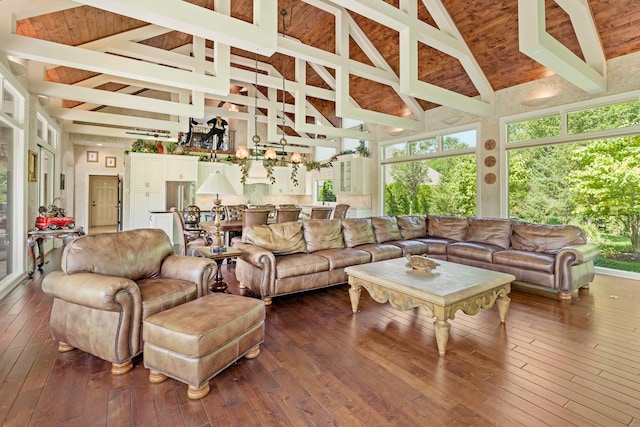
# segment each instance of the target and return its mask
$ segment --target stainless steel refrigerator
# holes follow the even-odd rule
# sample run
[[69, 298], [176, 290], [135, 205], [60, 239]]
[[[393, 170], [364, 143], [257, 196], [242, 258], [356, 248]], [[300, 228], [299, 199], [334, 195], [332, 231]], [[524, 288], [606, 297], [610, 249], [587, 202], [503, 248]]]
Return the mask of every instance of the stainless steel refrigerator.
[[192, 181], [166, 181], [166, 210], [168, 211], [173, 207], [175, 207], [181, 211], [187, 206], [195, 204], [195, 199], [196, 183]]

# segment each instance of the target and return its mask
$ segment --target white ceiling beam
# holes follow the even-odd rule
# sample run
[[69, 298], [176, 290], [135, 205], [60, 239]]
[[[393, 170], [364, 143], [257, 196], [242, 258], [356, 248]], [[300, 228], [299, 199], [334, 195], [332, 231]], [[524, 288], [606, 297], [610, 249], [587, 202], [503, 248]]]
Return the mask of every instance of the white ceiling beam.
[[35, 82], [30, 84], [30, 90], [32, 93], [56, 98], [73, 100], [83, 102], [95, 102], [96, 99], [102, 99], [101, 104], [118, 107], [159, 113], [164, 114], [192, 117], [200, 117], [203, 110], [203, 104], [199, 105], [191, 105], [162, 100], [94, 89], [49, 82]]
[[[588, 64], [547, 33], [545, 18], [545, 0], [518, 0], [519, 44], [521, 52], [555, 72], [569, 82], [588, 93], [593, 95], [605, 92], [607, 86], [603, 66]], [[573, 14], [577, 13], [584, 18], [584, 13], [580, 9], [568, 8], [567, 13]], [[581, 29], [577, 36], [585, 31]]]
[[[134, 130], [127, 129], [87, 125], [65, 124], [65, 131], [70, 133], [101, 136], [118, 138], [137, 139], [142, 136], [126, 132], [139, 132]], [[169, 141], [173, 142], [177, 142], [179, 134], [175, 133], [165, 137], [144, 136], [144, 140], [151, 140], [167, 142]], [[146, 133], [143, 131], [138, 131], [141, 133]]]
[[50, 113], [51, 117], [68, 120], [99, 124], [125, 127], [149, 129], [160, 131], [184, 132], [188, 131], [188, 127], [187, 123], [174, 122], [167, 120], [163, 120], [140, 117], [130, 115], [106, 113], [94, 111], [86, 111], [55, 107], [50, 109]]
[[193, 90], [224, 94], [229, 93], [229, 79], [220, 79], [216, 77], [204, 75], [199, 75], [195, 73], [117, 56], [61, 44], [5, 33], [0, 38], [0, 50], [8, 54], [31, 60], [92, 71], [98, 73], [103, 73], [170, 86]]
[[[94, 7], [180, 31], [224, 44], [234, 46], [252, 52], [258, 51], [264, 55], [271, 56], [275, 51], [277, 44], [276, 38], [278, 13], [277, 6], [277, 0], [253, 0], [254, 18], [254, 23], [248, 23], [231, 17], [225, 14], [179, 0], [164, 0], [160, 3], [156, 0], [74, 0], [80, 3], [90, 5]], [[229, 0], [218, 0], [216, 4], [220, 8], [228, 7]]]

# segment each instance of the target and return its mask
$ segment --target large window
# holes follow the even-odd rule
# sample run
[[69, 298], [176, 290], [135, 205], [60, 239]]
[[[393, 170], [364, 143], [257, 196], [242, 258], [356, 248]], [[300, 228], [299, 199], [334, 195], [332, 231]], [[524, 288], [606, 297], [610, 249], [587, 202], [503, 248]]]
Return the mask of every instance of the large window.
[[25, 231], [23, 222], [25, 193], [26, 189], [25, 182], [26, 174], [24, 170], [26, 151], [24, 144], [25, 114], [25, 96], [5, 78], [9, 75], [0, 66], [0, 98], [2, 102], [0, 113], [0, 294], [19, 278], [23, 271], [25, 247]]
[[476, 158], [475, 154], [476, 138], [476, 130], [470, 130], [384, 146], [383, 151], [384, 201], [384, 215], [431, 214], [466, 216], [474, 216], [476, 211]]
[[[566, 133], [576, 135], [575, 142], [550, 145], [510, 148], [508, 154], [509, 186], [509, 213], [511, 217], [526, 221], [551, 224], [577, 224], [587, 233], [588, 239], [599, 244], [602, 253], [595, 262], [597, 266], [640, 273], [640, 133], [638, 129], [640, 117], [640, 103], [636, 100], [574, 111], [559, 116], [567, 122]], [[544, 136], [547, 128], [539, 126], [540, 119], [518, 122], [521, 132], [534, 140]], [[612, 137], [587, 138], [588, 133], [611, 131]], [[630, 130], [629, 135], [617, 135], [625, 128]]]

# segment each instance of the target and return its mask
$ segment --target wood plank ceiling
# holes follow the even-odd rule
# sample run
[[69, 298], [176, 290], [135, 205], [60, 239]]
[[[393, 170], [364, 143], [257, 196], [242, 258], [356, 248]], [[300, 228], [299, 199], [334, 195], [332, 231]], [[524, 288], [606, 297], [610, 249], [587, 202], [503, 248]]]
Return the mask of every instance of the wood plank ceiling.
[[[401, 76], [401, 33], [380, 20], [357, 13], [364, 1], [294, 0], [277, 0], [277, 11], [286, 10], [286, 16], [277, 16], [277, 32], [316, 50], [318, 59], [308, 58], [306, 52], [296, 55], [278, 45], [278, 51], [269, 56], [258, 55], [262, 75], [282, 76], [265, 71], [270, 68], [285, 76], [287, 86], [301, 80], [300, 70], [296, 71], [296, 56], [304, 61], [305, 84], [309, 87], [335, 92], [338, 79], [337, 70], [326, 66], [322, 53], [341, 55], [337, 29], [344, 18], [352, 22], [348, 44], [349, 59], [370, 66], [376, 66], [367, 47], [356, 40], [354, 27], [363, 33], [378, 57], [393, 75]], [[383, 12], [386, 5], [397, 9], [413, 3], [419, 20], [446, 33], [452, 32], [437, 25], [443, 21], [429, 12], [440, 6], [447, 13], [492, 90], [495, 91], [546, 77], [554, 72], [520, 51], [518, 29], [518, 0], [479, 0], [471, 2], [452, 0], [384, 0], [373, 0], [374, 6]], [[24, 12], [16, 21], [15, 34], [69, 46], [90, 46], [112, 36], [150, 27], [148, 22], [88, 5], [78, 4], [73, 7], [35, 15]], [[606, 61], [640, 50], [640, 8], [632, 1], [588, 0]], [[354, 107], [391, 117], [412, 117], [439, 105], [421, 97], [402, 96], [397, 87], [350, 73], [348, 80], [348, 94]], [[460, 60], [424, 43], [418, 43], [417, 80], [472, 98], [482, 95]], [[585, 60], [569, 14], [553, 0], [544, 0], [546, 31], [579, 58]], [[251, 118], [252, 96], [247, 96], [254, 77], [234, 80], [232, 75], [229, 94], [246, 96], [246, 103], [226, 95], [206, 94], [207, 114], [219, 113], [218, 105], [237, 110]], [[134, 41], [138, 44], [168, 52], [185, 52], [194, 57], [194, 36], [183, 31], [173, 30]], [[332, 100], [310, 94], [305, 98], [304, 123], [325, 122], [326, 126], [342, 126], [336, 98]], [[47, 64], [45, 81], [79, 86], [101, 74], [94, 70]], [[107, 79], [93, 89], [171, 99], [172, 87], [166, 90], [140, 82], [134, 86], [120, 79]], [[250, 0], [233, 0], [228, 3], [230, 17], [250, 24], [254, 22], [254, 2]], [[231, 45], [232, 69], [252, 72], [256, 53]], [[296, 130], [294, 90], [287, 90], [287, 134], [313, 139], [312, 132]], [[273, 83], [258, 86], [261, 98], [272, 106], [282, 102], [281, 90]], [[63, 110], [81, 108], [86, 101], [70, 97], [62, 103]], [[214, 0], [186, 0], [193, 5], [214, 11]], [[97, 101], [85, 109], [92, 111], [109, 111], [108, 104]], [[211, 61], [217, 45], [207, 39], [207, 60]], [[261, 117], [282, 114], [263, 105], [259, 112]], [[14, 2], [6, 0], [0, 13], [7, 13]], [[275, 118], [278, 132], [282, 132], [281, 119]], [[339, 20], [333, 10], [342, 11], [345, 15]], [[127, 51], [112, 53], [127, 58]], [[168, 114], [156, 117], [167, 120]], [[174, 132], [176, 128], [159, 131]], [[28, 9], [29, 0], [22, 7]], [[247, 58], [243, 63], [236, 58]]]

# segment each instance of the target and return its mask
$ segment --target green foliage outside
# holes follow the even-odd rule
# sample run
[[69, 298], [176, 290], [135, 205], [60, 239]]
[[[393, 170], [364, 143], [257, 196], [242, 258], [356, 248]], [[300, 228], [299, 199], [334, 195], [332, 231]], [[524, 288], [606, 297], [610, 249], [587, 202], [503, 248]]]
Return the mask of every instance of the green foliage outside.
[[[627, 271], [640, 272], [640, 136], [596, 140], [580, 143], [550, 145], [508, 151], [509, 185], [509, 213], [511, 218], [530, 222], [550, 224], [576, 224], [584, 230], [589, 241], [599, 244], [601, 253], [595, 265]], [[388, 165], [385, 170], [391, 178], [385, 189], [385, 213], [389, 215], [422, 214], [430, 213], [463, 216], [474, 216], [476, 195], [476, 156], [468, 155]], [[568, 113], [568, 133], [573, 134], [640, 125], [640, 101], [624, 103]], [[508, 141], [538, 140], [559, 135], [560, 129], [560, 114], [508, 125]], [[412, 153], [434, 152], [433, 141], [412, 142]], [[442, 143], [447, 150], [465, 147], [453, 138]]]
[[[628, 271], [640, 271], [640, 136], [596, 140], [582, 143], [566, 144], [509, 151], [509, 203], [510, 215], [515, 218], [532, 222], [574, 224], [578, 225], [587, 233], [589, 240], [599, 244], [601, 252], [596, 265]], [[568, 120], [568, 133], [576, 133], [625, 127], [638, 124], [640, 113], [640, 102], [626, 103], [570, 113]], [[533, 127], [519, 130], [535, 139], [543, 130]]]
[[[385, 189], [385, 215], [434, 214], [468, 216], [475, 216], [476, 185], [475, 178], [476, 171], [475, 156], [471, 155], [466, 155], [428, 160], [398, 163], [386, 167], [392, 179]], [[433, 140], [426, 140], [412, 143], [412, 152], [431, 152], [433, 148]], [[447, 149], [466, 148], [464, 144], [455, 138], [446, 138], [443, 144]], [[404, 156], [404, 153], [398, 153], [397, 156]]]
[[319, 190], [318, 195], [319, 201], [328, 202], [336, 202], [337, 198], [333, 191], [333, 180], [325, 180]]

